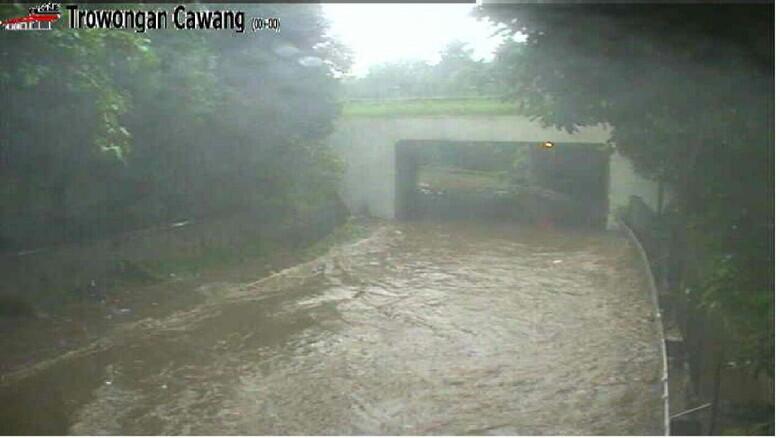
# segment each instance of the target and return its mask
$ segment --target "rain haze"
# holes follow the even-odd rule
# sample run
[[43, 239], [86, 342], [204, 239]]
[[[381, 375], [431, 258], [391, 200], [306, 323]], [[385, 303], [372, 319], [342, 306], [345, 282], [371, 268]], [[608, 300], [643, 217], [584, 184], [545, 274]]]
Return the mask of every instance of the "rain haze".
[[370, 66], [409, 59], [417, 59], [432, 63], [439, 62], [441, 52], [452, 40], [460, 40], [467, 43], [476, 59], [491, 59], [502, 38], [493, 34], [500, 27], [472, 16], [474, 5], [464, 4], [323, 4], [324, 16], [331, 21], [330, 31], [353, 51], [354, 57], [351, 73], [358, 76], [366, 75]]
[[517, 4], [171, 4], [17, 3], [0, 5], [0, 369], [0, 435], [774, 435], [774, 5], [768, 2], [679, 4], [534, 2]]

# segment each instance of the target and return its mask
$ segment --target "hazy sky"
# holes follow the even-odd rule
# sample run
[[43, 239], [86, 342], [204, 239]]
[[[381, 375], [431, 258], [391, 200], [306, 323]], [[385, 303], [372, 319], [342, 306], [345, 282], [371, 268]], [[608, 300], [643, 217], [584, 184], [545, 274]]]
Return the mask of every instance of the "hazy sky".
[[449, 42], [456, 39], [469, 43], [477, 58], [491, 58], [493, 51], [501, 40], [497, 37], [491, 37], [495, 27], [485, 21], [480, 21], [468, 15], [475, 5], [463, 4], [324, 4], [323, 8], [327, 18], [331, 21], [331, 32], [354, 51], [354, 64], [352, 73], [358, 75], [364, 74], [370, 65], [401, 59], [419, 59], [435, 62], [438, 58], [437, 54]]

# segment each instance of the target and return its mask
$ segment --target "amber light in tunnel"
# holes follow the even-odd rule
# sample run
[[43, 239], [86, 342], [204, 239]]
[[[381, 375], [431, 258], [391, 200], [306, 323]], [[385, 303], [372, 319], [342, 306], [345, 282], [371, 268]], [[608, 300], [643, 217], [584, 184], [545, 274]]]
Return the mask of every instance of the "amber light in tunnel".
[[541, 146], [544, 148], [545, 148], [549, 149], [554, 147], [554, 143], [550, 141], [544, 141]]

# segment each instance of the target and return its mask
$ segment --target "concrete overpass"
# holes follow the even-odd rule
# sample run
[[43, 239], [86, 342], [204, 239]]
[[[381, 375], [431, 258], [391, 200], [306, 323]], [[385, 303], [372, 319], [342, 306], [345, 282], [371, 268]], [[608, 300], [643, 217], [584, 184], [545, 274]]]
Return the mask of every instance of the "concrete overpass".
[[[593, 126], [585, 127], [574, 133], [543, 126], [539, 123], [518, 115], [485, 116], [485, 115], [469, 116], [426, 116], [376, 118], [346, 117], [339, 120], [329, 142], [345, 161], [346, 171], [341, 194], [347, 205], [352, 211], [386, 219], [394, 219], [398, 217], [396, 209], [397, 187], [396, 147], [399, 142], [412, 140], [483, 141], [581, 143], [606, 143], [611, 135], [608, 126]], [[612, 213], [621, 206], [627, 204], [629, 197], [633, 195], [643, 198], [648, 205], [656, 205], [658, 184], [638, 175], [626, 158], [615, 152], [609, 157], [609, 179], [608, 192], [609, 208]]]

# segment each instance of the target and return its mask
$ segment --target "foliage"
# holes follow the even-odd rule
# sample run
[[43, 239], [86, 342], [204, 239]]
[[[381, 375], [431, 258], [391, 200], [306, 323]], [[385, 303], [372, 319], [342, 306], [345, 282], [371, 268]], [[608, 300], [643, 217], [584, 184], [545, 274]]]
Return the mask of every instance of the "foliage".
[[465, 116], [504, 115], [518, 113], [515, 103], [493, 98], [473, 98], [431, 99], [420, 99], [357, 100], [344, 103], [342, 113], [346, 117], [385, 117], [446, 116], [456, 116], [461, 115]]
[[507, 36], [520, 32], [527, 36], [522, 44], [508, 38], [497, 54], [496, 75], [519, 103], [523, 112], [545, 123], [573, 131], [583, 125], [606, 123], [613, 127], [612, 139], [620, 153], [630, 158], [639, 172], [670, 185], [676, 202], [667, 214], [676, 216], [689, 249], [684, 261], [696, 267], [685, 280], [702, 307], [720, 316], [735, 345], [731, 352], [771, 371], [773, 359], [773, 257], [771, 243], [773, 220], [772, 202], [772, 103], [772, 14], [770, 5], [498, 5], [482, 7], [478, 13], [504, 25]]
[[[52, 32], [9, 32], [0, 51], [0, 98], [4, 107], [0, 148], [0, 247], [25, 248], [102, 235], [179, 219], [226, 215], [249, 207], [266, 220], [282, 220], [302, 213], [301, 207], [335, 199], [339, 165], [322, 141], [338, 112], [336, 75], [348, 68], [350, 56], [341, 45], [328, 37], [319, 5], [247, 5], [239, 7], [248, 16], [274, 16], [286, 25], [283, 34], [257, 32], [152, 30], [145, 33], [65, 29], [65, 22]], [[20, 6], [1, 6], [0, 17], [24, 14]], [[304, 64], [301, 59], [320, 60]]]
[[432, 64], [419, 60], [404, 60], [372, 66], [365, 77], [345, 79], [344, 93], [347, 98], [365, 98], [376, 99], [406, 97], [440, 97], [447, 96], [454, 97], [495, 95], [499, 92], [494, 85], [490, 63], [473, 59], [473, 52], [463, 41], [452, 41], [440, 52], [440, 60], [436, 63]]

